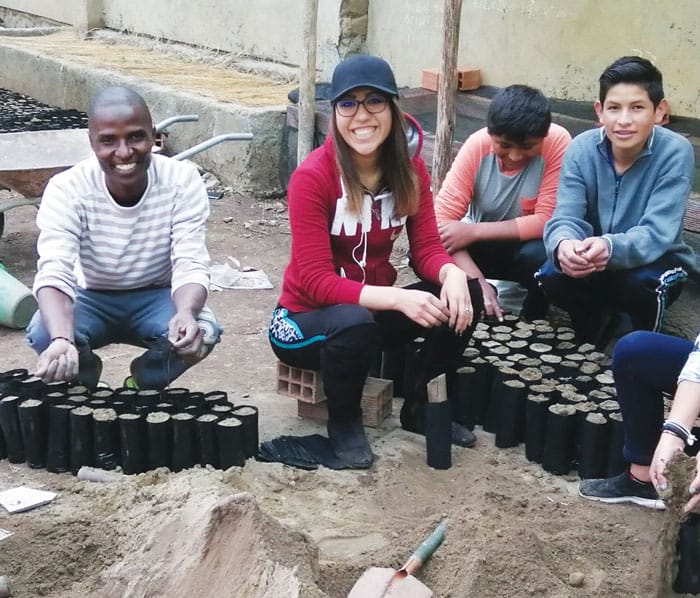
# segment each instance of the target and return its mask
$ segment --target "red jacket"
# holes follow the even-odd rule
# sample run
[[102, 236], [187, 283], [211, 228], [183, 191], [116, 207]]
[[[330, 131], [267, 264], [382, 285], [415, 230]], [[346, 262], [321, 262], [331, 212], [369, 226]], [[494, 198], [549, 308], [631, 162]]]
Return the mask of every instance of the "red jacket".
[[[420, 144], [412, 161], [418, 180], [420, 191], [419, 209], [415, 215], [407, 218], [392, 217], [393, 196], [390, 192], [377, 195], [373, 210], [371, 199], [366, 195], [362, 218], [346, 214], [345, 209], [346, 201], [341, 185], [341, 178], [336, 165], [333, 140], [330, 134], [323, 145], [312, 152], [292, 174], [288, 190], [288, 206], [292, 237], [290, 262], [285, 271], [279, 304], [292, 312], [303, 312], [334, 304], [357, 304], [364, 284], [390, 286], [395, 282], [397, 274], [389, 259], [394, 242], [405, 225], [410, 245], [412, 261], [418, 277], [439, 285], [439, 272], [443, 265], [454, 262], [443, 248], [437, 229], [429, 176], [423, 159], [419, 156]], [[408, 116], [409, 121], [423, 139], [417, 123]]]

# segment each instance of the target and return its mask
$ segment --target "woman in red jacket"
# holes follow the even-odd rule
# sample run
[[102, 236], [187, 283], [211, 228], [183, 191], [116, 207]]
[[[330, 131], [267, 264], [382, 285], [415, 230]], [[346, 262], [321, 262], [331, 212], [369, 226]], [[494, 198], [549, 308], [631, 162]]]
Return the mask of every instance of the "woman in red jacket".
[[[426, 382], [439, 373], [455, 367], [483, 305], [478, 282], [468, 284], [465, 273], [457, 267], [442, 246], [435, 221], [429, 174], [421, 157], [410, 157], [406, 134], [407, 123], [396, 102], [398, 93], [392, 69], [382, 58], [360, 54], [341, 62], [334, 71], [331, 87], [333, 110], [331, 131], [323, 146], [313, 151], [292, 175], [287, 193], [292, 237], [290, 262], [285, 271], [282, 292], [269, 329], [270, 342], [277, 357], [289, 366], [321, 370], [329, 411], [328, 435], [337, 457], [352, 467], [370, 467], [373, 457], [362, 424], [361, 396], [370, 367], [381, 349], [397, 347], [418, 336], [426, 338], [415, 370], [416, 384], [407, 389], [401, 419], [403, 428], [422, 433]], [[409, 241], [412, 265], [421, 282], [406, 288], [394, 287], [396, 272], [389, 260], [393, 244], [405, 225]], [[453, 441], [471, 446], [476, 439], [469, 430], [453, 423]], [[421, 131], [414, 121], [413, 130]]]

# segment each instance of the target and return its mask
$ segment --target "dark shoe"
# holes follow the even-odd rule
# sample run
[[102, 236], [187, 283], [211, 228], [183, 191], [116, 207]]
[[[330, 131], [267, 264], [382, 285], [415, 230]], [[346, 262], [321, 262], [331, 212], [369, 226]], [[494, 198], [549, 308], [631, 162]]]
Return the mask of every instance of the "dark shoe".
[[160, 390], [167, 387], [173, 377], [171, 371], [172, 367], [173, 345], [167, 338], [162, 337], [151, 342], [148, 350], [131, 362], [130, 367], [131, 375], [139, 389], [153, 389]]
[[452, 444], [463, 447], [470, 448], [474, 447], [476, 443], [476, 437], [472, 431], [458, 423], [453, 421], [451, 425]]
[[[425, 412], [424, 405], [409, 401], [404, 400], [400, 413], [400, 420], [401, 426], [404, 430], [418, 434], [425, 435]], [[476, 443], [476, 436], [466, 427], [458, 423], [453, 421], [451, 427], [452, 444], [463, 447], [472, 448]]]
[[625, 471], [617, 476], [609, 478], [582, 480], [579, 484], [579, 495], [584, 498], [607, 503], [630, 503], [649, 508], [660, 510], [664, 510], [665, 506], [651, 482], [644, 482], [632, 477], [629, 471]]
[[99, 382], [103, 367], [100, 357], [93, 352], [89, 347], [79, 348], [79, 370], [77, 380], [78, 384], [84, 386], [90, 390], [95, 390]]
[[528, 291], [523, 303], [519, 316], [522, 321], [530, 323], [536, 320], [546, 319], [549, 309], [549, 303], [541, 292]]
[[327, 426], [328, 436], [336, 456], [342, 461], [353, 468], [369, 468], [373, 461], [373, 455], [369, 444], [367, 440], [361, 418], [359, 418], [351, 422], [346, 422], [328, 421]]

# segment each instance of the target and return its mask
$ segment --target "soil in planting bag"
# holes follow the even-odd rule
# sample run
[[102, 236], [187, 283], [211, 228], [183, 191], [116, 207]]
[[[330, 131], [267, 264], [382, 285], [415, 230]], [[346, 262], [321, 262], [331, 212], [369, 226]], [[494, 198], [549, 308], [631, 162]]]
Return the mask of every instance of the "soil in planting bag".
[[170, 468], [172, 455], [172, 420], [170, 414], [162, 411], [157, 411], [148, 414], [146, 418], [148, 455], [148, 466], [149, 470], [164, 467]]
[[76, 475], [82, 466], [94, 466], [93, 451], [93, 410], [86, 406], [80, 406], [70, 410], [70, 440], [71, 444], [70, 461], [71, 472]]
[[120, 461], [119, 430], [119, 425], [116, 412], [112, 409], [108, 408], [99, 408], [93, 410], [93, 460], [95, 467], [106, 470], [111, 470], [116, 468]]
[[608, 450], [609, 422], [602, 413], [588, 413], [580, 430], [580, 454], [578, 466], [578, 471], [580, 479], [591, 479], [604, 478], [606, 474]]
[[221, 469], [227, 469], [233, 466], [244, 466], [246, 460], [243, 436], [243, 425], [241, 420], [237, 417], [229, 416], [217, 422], [216, 427], [216, 431], [217, 443], [219, 451], [219, 462]]
[[70, 454], [71, 450], [70, 431], [70, 415], [71, 411], [74, 407], [68, 403], [62, 404], [53, 404], [49, 406], [48, 432], [47, 447], [47, 456], [46, 467], [47, 471], [55, 473], [62, 473], [70, 471]]
[[195, 431], [195, 419], [192, 414], [180, 412], [172, 415], [172, 447], [171, 470], [176, 472], [193, 467], [199, 460], [197, 453]]
[[216, 439], [216, 424], [219, 419], [214, 413], [205, 413], [196, 418], [195, 422], [196, 434], [196, 439], [198, 447], [199, 461], [200, 465], [210, 465], [219, 469], [219, 464], [218, 447]]
[[552, 400], [544, 394], [528, 395], [525, 406], [525, 428], [526, 432], [525, 447], [526, 458], [532, 462], [540, 463], [542, 459], [542, 454], [545, 441], [548, 410]]
[[25, 457], [18, 411], [18, 406], [22, 400], [18, 395], [9, 395], [0, 399], [0, 428], [4, 438], [6, 451], [8, 460], [12, 463], [24, 463]]
[[119, 432], [119, 440], [121, 464], [123, 472], [128, 475], [141, 473], [147, 470], [148, 466], [148, 454], [145, 417], [139, 414], [127, 413], [118, 416]]
[[242, 424], [243, 446], [246, 458], [257, 458], [259, 442], [259, 421], [258, 408], [250, 405], [239, 405], [232, 410], [232, 415], [241, 420]]
[[542, 458], [542, 467], [547, 471], [556, 475], [567, 475], [571, 469], [575, 447], [576, 413], [575, 407], [571, 405], [555, 404], [548, 408], [547, 428]]

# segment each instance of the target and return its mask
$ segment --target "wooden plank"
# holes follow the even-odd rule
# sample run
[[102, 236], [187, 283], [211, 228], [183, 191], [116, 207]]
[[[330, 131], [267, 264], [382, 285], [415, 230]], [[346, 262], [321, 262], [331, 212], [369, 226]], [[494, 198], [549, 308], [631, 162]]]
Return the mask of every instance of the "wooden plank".
[[684, 230], [695, 233], [700, 233], [700, 194], [691, 194], [686, 207], [686, 212], [684, 220]]

